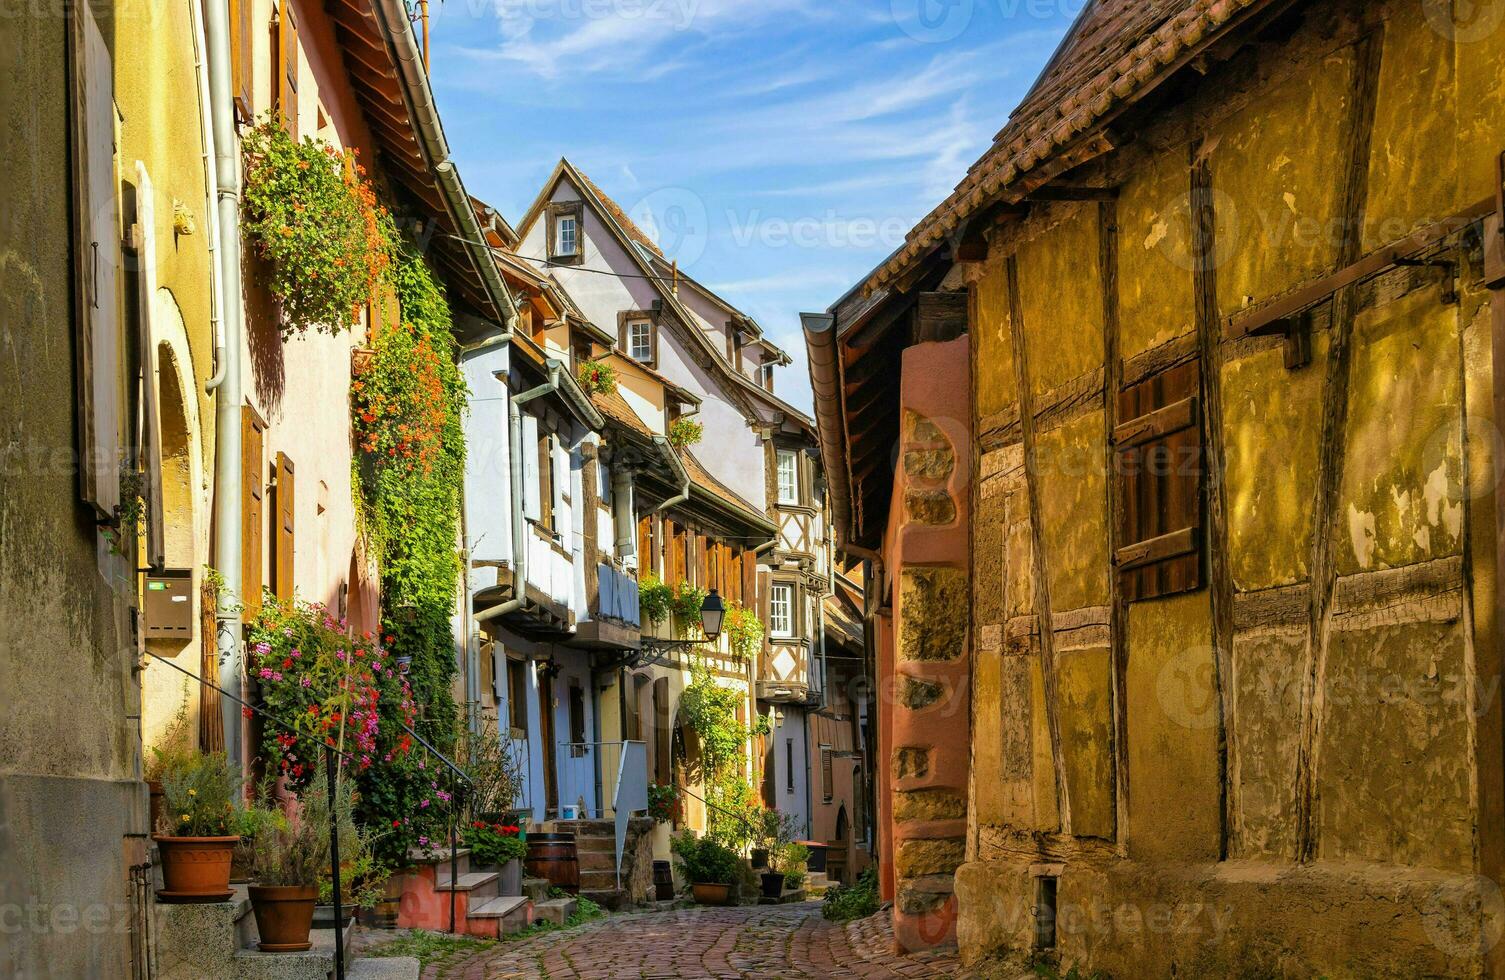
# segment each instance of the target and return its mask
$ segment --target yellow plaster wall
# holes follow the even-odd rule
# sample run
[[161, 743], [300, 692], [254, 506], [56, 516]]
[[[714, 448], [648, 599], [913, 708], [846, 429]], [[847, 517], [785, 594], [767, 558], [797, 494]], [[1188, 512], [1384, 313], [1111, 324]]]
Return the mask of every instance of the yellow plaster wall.
[[1335, 531], [1335, 560], [1339, 574], [1402, 566], [1460, 552], [1463, 505], [1448, 492], [1461, 479], [1461, 369], [1456, 307], [1440, 304], [1437, 286], [1426, 286], [1392, 303], [1360, 312], [1355, 322], [1346, 457]]
[[1040, 434], [1037, 439], [1036, 464], [1045, 550], [1048, 561], [1051, 606], [1055, 613], [1108, 603], [1108, 544], [1105, 457], [1105, 424], [1102, 412], [1090, 412], [1064, 425]]
[[1016, 381], [1009, 316], [1009, 305], [1005, 257], [999, 249], [991, 252], [983, 273], [975, 288], [975, 323], [972, 329], [976, 387], [975, 410], [980, 422], [998, 413], [1013, 409], [1017, 406]]
[[1102, 297], [1097, 204], [1077, 205], [1072, 213], [1051, 231], [1023, 245], [1018, 252], [1021, 314], [1026, 338], [1032, 391], [1038, 396], [1101, 366], [1103, 357], [1102, 336]]
[[1316, 486], [1317, 460], [1328, 345], [1326, 332], [1313, 335], [1313, 363], [1295, 373], [1285, 368], [1283, 350], [1279, 345], [1224, 364], [1222, 377], [1228, 514], [1229, 562], [1235, 588], [1244, 592], [1291, 584], [1307, 578], [1311, 554], [1312, 510]]
[[1206, 148], [1210, 150], [1217, 215], [1217, 286], [1219, 310], [1225, 315], [1278, 294], [1297, 284], [1333, 270], [1342, 228], [1333, 223], [1343, 178], [1343, 126], [1349, 110], [1355, 61], [1353, 47], [1328, 55], [1314, 70], [1296, 76], [1223, 121], [1208, 134]]
[[1065, 782], [1069, 803], [1072, 835], [1080, 837], [1112, 838], [1115, 824], [1115, 792], [1113, 778], [1111, 655], [1106, 647], [1059, 652], [1057, 659], [1060, 697], [1059, 722], [1061, 733]]
[[1220, 799], [1215, 668], [1208, 592], [1204, 591], [1130, 605], [1126, 678], [1126, 707], [1128, 714], [1129, 809], [1127, 835], [1130, 856], [1137, 860], [1216, 861], [1220, 847]]
[[1230, 774], [1236, 785], [1236, 816], [1230, 843], [1231, 856], [1294, 860], [1296, 845], [1297, 722], [1301, 717], [1301, 699], [1308, 631], [1303, 623], [1294, 627], [1241, 634], [1234, 636], [1232, 654], [1236, 736], [1230, 747]]
[[1498, 4], [1474, 4], [1478, 20], [1461, 26], [1457, 33], [1455, 47], [1459, 182], [1459, 203], [1464, 206], [1492, 196], [1498, 156], [1505, 149], [1505, 63], [1505, 19]]
[[1453, 43], [1447, 32], [1436, 29], [1437, 4], [1402, 1], [1386, 5], [1385, 35], [1369, 171], [1369, 184], [1363, 243], [1366, 251], [1405, 235], [1415, 227], [1445, 218], [1469, 202], [1459, 200], [1457, 136], [1458, 130], [1456, 78]]
[[1119, 279], [1120, 351], [1126, 359], [1194, 331], [1194, 289], [1189, 200], [1189, 179], [1186, 147], [1178, 146], [1155, 154], [1132, 172], [1121, 189], [1117, 207]]

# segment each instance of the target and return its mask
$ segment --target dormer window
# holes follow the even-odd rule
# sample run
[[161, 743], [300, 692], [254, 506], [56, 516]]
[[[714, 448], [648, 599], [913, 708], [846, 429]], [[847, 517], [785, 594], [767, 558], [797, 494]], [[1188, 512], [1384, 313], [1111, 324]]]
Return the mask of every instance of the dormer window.
[[647, 311], [628, 311], [619, 315], [619, 349], [633, 360], [645, 365], [652, 366], [656, 363], [657, 347], [656, 325], [651, 313]]
[[774, 365], [770, 363], [762, 365], [759, 370], [759, 380], [762, 386], [770, 393], [774, 391]]
[[569, 202], [549, 205], [548, 240], [548, 249], [551, 262], [577, 263], [582, 257], [583, 207], [580, 202]]

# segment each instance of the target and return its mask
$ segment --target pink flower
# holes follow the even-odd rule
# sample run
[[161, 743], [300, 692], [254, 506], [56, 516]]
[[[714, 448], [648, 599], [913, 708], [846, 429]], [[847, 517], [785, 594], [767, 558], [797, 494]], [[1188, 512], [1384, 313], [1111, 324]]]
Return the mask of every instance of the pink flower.
[[301, 679], [301, 686], [304, 688], [308, 688], [312, 686], [312, 681], [310, 677], [304, 674]]

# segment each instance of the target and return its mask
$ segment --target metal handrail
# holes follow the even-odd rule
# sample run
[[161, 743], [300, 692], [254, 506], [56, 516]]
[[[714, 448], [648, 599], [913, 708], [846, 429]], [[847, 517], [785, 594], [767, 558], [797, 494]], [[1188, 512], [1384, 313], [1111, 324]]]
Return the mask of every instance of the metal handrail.
[[741, 814], [710, 802], [687, 788], [681, 786], [676, 788], [679, 792], [697, 799], [706, 806], [736, 819], [740, 822], [750, 831], [756, 834], [759, 829], [745, 817]]

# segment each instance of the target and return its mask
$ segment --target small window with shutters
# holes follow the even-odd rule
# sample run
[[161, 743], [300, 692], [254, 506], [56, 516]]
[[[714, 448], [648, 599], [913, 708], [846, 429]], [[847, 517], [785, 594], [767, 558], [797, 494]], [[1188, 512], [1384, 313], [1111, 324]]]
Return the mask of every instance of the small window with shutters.
[[273, 489], [273, 533], [272, 590], [279, 600], [292, 600], [295, 589], [295, 472], [293, 463], [284, 453], [278, 452], [276, 459]]
[[821, 763], [822, 797], [824, 802], [832, 802], [834, 795], [834, 782], [833, 763], [834, 753], [830, 745], [821, 745]]
[[526, 663], [521, 659], [509, 657], [506, 662], [510, 735], [514, 739], [525, 739], [528, 733]]
[[670, 785], [672, 781], [672, 739], [668, 677], [658, 677], [653, 680], [652, 697], [654, 720], [654, 764], [655, 782], [660, 785]]
[[1199, 590], [1204, 584], [1203, 557], [1204, 462], [1201, 430], [1199, 361], [1193, 360], [1122, 390], [1119, 395], [1119, 424], [1114, 433], [1115, 458], [1122, 478], [1123, 503], [1120, 518], [1119, 549], [1114, 559], [1124, 600], [1131, 602]]

